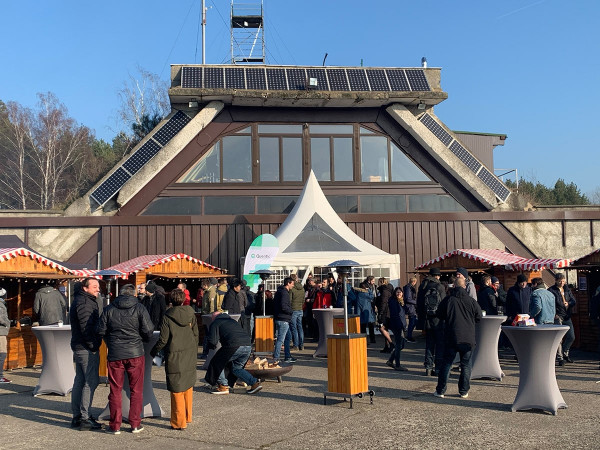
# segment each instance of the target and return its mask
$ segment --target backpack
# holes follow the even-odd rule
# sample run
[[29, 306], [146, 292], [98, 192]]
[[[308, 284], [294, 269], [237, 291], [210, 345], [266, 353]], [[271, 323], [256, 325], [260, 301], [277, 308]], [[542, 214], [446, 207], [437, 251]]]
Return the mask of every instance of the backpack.
[[424, 302], [427, 317], [433, 317], [436, 315], [437, 309], [441, 301], [441, 298], [438, 290], [435, 284], [432, 282], [432, 286], [428, 288], [426, 292], [425, 291]]

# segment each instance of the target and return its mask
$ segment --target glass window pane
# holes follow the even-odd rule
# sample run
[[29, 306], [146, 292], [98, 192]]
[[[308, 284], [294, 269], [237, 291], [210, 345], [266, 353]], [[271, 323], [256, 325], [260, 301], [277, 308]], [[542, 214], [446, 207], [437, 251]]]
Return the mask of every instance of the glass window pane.
[[333, 138], [334, 152], [334, 181], [353, 181], [353, 169], [352, 146], [352, 138]]
[[152, 202], [140, 215], [202, 215], [202, 209], [201, 197], [159, 197], [152, 201]]
[[441, 211], [445, 212], [462, 211], [467, 211], [464, 207], [457, 202], [454, 198], [449, 195], [444, 195], [430, 194], [428, 195], [409, 195], [409, 212], [430, 212]]
[[254, 197], [217, 196], [219, 197], [205, 197], [204, 202], [204, 215], [231, 215], [254, 214]]
[[309, 127], [310, 134], [353, 134], [353, 125], [334, 125], [330, 124], [320, 125], [312, 125], [312, 123]]
[[369, 129], [362, 127], [360, 127], [360, 134], [375, 134], [374, 132]]
[[364, 182], [388, 182], [388, 150], [387, 145], [388, 141], [386, 137], [382, 136], [361, 136], [360, 140], [361, 146], [361, 180]]
[[282, 181], [302, 181], [302, 138], [283, 138], [283, 177]]
[[330, 144], [329, 138], [311, 138], [311, 167], [318, 181], [331, 181], [330, 160]]
[[259, 150], [260, 156], [260, 181], [279, 181], [279, 138], [260, 138], [259, 142], [260, 146]]
[[287, 124], [277, 125], [265, 125], [263, 124], [258, 126], [258, 133], [261, 134], [302, 134], [302, 125], [291, 125]]
[[296, 203], [298, 197], [292, 196], [266, 196], [257, 198], [257, 214], [289, 214], [292, 210]]
[[220, 142], [217, 142], [209, 151], [205, 153], [197, 163], [182, 177], [178, 181], [178, 183], [220, 183]]
[[328, 201], [336, 213], [358, 213], [358, 196], [354, 195], [342, 196], [337, 196], [334, 195], [330, 196], [326, 196]]
[[251, 132], [251, 127], [246, 127], [246, 128], [236, 131], [236, 133], [242, 134], [242, 133], [246, 134], [250, 134]]
[[391, 151], [392, 169], [392, 181], [400, 182], [405, 181], [431, 181], [429, 177], [407, 157], [401, 149], [392, 142], [391, 145], [392, 153]]
[[361, 195], [360, 200], [361, 204], [360, 209], [361, 213], [385, 213], [406, 212], [406, 195]]
[[223, 146], [223, 182], [231, 182], [235, 183], [252, 181], [251, 150], [251, 136], [228, 136], [223, 138], [222, 144]]

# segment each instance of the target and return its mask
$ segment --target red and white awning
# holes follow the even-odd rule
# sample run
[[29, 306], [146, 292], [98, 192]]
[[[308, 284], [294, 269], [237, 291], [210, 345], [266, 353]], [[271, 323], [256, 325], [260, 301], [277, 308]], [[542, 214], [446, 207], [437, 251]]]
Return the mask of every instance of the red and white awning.
[[52, 268], [71, 274], [77, 275], [76, 271], [70, 269], [57, 262], [47, 258], [37, 253], [22, 247], [20, 248], [0, 248], [0, 262], [9, 260], [15, 258], [19, 256], [26, 256], [31, 258]]
[[524, 259], [517, 263], [511, 264], [511, 270], [529, 271], [547, 269], [559, 269], [568, 267], [572, 261], [569, 259]]
[[142, 270], [144, 270], [156, 265], [161, 264], [179, 259], [184, 259], [225, 273], [225, 270], [188, 255], [181, 253], [175, 254], [144, 255], [112, 266], [106, 269], [111, 269], [119, 271], [125, 274], [120, 278], [127, 279], [132, 274]]
[[598, 249], [597, 249], [588, 254], [578, 258], [571, 261], [571, 265], [573, 265], [575, 266], [582, 263], [582, 262], [591, 256], [600, 252], [600, 248]]
[[496, 249], [456, 249], [437, 257], [416, 267], [416, 270], [422, 269], [432, 265], [443, 260], [457, 255], [493, 266], [509, 266], [525, 260], [525, 258]]

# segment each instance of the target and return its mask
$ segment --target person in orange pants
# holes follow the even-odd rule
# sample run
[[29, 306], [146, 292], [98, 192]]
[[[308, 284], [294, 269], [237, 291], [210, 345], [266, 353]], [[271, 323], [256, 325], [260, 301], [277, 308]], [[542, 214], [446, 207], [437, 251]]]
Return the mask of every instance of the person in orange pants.
[[171, 302], [173, 306], [166, 312], [161, 323], [159, 339], [151, 352], [152, 357], [156, 355], [159, 351], [164, 349], [166, 379], [171, 398], [171, 428], [175, 430], [184, 430], [192, 420], [192, 393], [196, 378], [196, 371], [198, 336], [198, 326], [193, 308], [188, 305], [183, 305], [185, 294], [181, 289], [174, 289], [171, 293]]

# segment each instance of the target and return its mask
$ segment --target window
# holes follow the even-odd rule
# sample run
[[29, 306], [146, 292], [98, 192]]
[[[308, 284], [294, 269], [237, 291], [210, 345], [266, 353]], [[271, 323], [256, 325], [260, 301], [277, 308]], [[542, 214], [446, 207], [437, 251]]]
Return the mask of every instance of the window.
[[406, 212], [406, 195], [360, 195], [360, 213], [391, 213]]
[[384, 136], [360, 136], [361, 152], [361, 181], [366, 182], [386, 182], [389, 180], [388, 151], [388, 138]]
[[202, 206], [201, 197], [159, 197], [152, 201], [152, 202], [140, 215], [202, 215]]
[[297, 197], [293, 196], [263, 196], [257, 198], [257, 214], [289, 214], [292, 210], [296, 203]]
[[411, 161], [401, 149], [392, 142], [391, 145], [391, 171], [392, 181], [396, 182], [423, 181], [431, 181], [429, 177], [418, 167]]
[[329, 138], [311, 138], [311, 167], [318, 181], [331, 181], [331, 171], [330, 148]]
[[199, 162], [194, 165], [178, 182], [181, 183], [220, 183], [220, 140], [209, 150], [202, 157]]
[[251, 145], [251, 136], [227, 136], [222, 139], [222, 158], [223, 182], [237, 183], [244, 182], [252, 182]]
[[334, 160], [333, 164], [334, 166], [334, 181], [352, 181], [354, 177], [353, 171], [352, 144], [352, 138], [333, 138]]
[[462, 211], [466, 211], [464, 207], [457, 202], [454, 198], [449, 195], [440, 195], [433, 194], [429, 195], [408, 195], [409, 212], [436, 212], [441, 211], [445, 212]]
[[279, 138], [275, 137], [260, 137], [260, 181], [279, 181]]
[[221, 196], [217, 197], [204, 197], [204, 215], [233, 215], [254, 214], [254, 197], [242, 197], [228, 196], [226, 197]]
[[358, 213], [358, 196], [354, 195], [350, 195], [346, 196], [338, 195], [340, 196], [326, 196], [328, 201], [336, 213]]
[[303, 178], [302, 171], [302, 138], [286, 137], [282, 138], [283, 170], [283, 177], [282, 181], [292, 182], [294, 181], [301, 182]]

